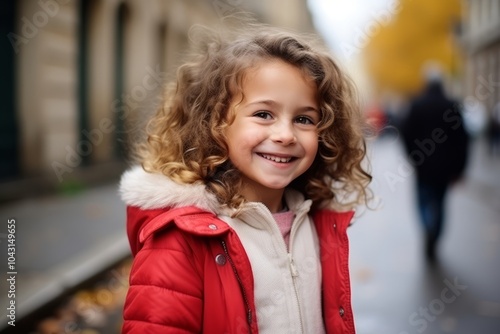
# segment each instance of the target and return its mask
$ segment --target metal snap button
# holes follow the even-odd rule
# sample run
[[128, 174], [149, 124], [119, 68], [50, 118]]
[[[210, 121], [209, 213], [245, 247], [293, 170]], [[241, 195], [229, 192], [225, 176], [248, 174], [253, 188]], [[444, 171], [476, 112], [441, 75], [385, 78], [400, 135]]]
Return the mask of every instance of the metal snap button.
[[343, 317], [345, 313], [345, 311], [343, 307], [340, 307], [339, 312], [340, 316]]
[[212, 230], [216, 230], [217, 228], [218, 227], [214, 224], [209, 224], [208, 227]]
[[218, 254], [215, 258], [216, 263], [221, 266], [226, 264], [226, 257], [222, 254]]

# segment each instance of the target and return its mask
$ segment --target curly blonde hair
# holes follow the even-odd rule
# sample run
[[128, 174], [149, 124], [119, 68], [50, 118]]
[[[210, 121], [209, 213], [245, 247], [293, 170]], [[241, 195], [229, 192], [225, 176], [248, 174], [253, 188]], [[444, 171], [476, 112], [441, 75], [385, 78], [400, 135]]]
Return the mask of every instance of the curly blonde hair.
[[[178, 183], [190, 183], [203, 182], [208, 190], [216, 195], [221, 204], [238, 209], [245, 200], [239, 192], [242, 186], [239, 172], [228, 158], [228, 147], [225, 140], [224, 131], [231, 121], [230, 104], [232, 97], [242, 93], [242, 82], [246, 72], [260, 62], [279, 59], [298, 68], [315, 81], [317, 88], [321, 120], [318, 124], [319, 149], [312, 166], [289, 185], [313, 201], [313, 209], [328, 205], [351, 205], [367, 201], [367, 186], [372, 176], [361, 166], [367, 150], [363, 134], [363, 123], [353, 83], [343, 72], [328, 53], [320, 47], [313, 48], [310, 36], [301, 36], [266, 26], [253, 24], [227, 32], [216, 32], [206, 29], [193, 44], [194, 49], [189, 58], [177, 71], [177, 81], [166, 90], [164, 103], [147, 125], [147, 140], [139, 145], [137, 152], [144, 169], [149, 172], [162, 173]], [[345, 202], [346, 195], [351, 198]]]

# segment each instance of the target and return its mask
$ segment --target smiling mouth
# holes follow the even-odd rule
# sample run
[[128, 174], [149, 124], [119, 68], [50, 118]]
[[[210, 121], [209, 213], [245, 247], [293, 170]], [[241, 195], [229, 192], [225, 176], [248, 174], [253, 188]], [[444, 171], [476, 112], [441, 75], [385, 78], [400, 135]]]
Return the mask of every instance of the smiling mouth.
[[283, 163], [287, 163], [297, 158], [293, 157], [281, 157], [265, 154], [258, 153], [258, 155], [266, 159], [274, 162]]

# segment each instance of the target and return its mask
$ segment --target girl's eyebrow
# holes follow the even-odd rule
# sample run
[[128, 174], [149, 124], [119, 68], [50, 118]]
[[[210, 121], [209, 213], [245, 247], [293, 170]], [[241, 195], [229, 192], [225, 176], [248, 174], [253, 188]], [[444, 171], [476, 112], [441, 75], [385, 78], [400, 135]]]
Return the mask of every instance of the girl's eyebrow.
[[[267, 105], [271, 107], [278, 107], [281, 105], [275, 101], [271, 100], [259, 100], [257, 101], [251, 102], [246, 105], [247, 106], [249, 106], [261, 104]], [[316, 107], [310, 106], [306, 106], [298, 108], [298, 111], [305, 112], [310, 111], [319, 112]]]

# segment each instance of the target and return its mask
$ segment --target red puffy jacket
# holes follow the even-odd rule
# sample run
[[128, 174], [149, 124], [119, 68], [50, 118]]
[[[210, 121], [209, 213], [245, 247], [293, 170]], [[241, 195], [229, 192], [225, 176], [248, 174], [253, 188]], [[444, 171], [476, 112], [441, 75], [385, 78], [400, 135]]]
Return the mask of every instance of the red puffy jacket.
[[[253, 333], [258, 333], [255, 307], [253, 297], [253, 283], [250, 265], [242, 245], [234, 231], [225, 223], [212, 214], [195, 207], [187, 207], [170, 210], [142, 210], [136, 207], [128, 207], [128, 235], [135, 258], [130, 277], [130, 287], [125, 304], [123, 333]], [[328, 333], [355, 334], [350, 297], [350, 286], [348, 266], [348, 243], [346, 230], [353, 213], [337, 213], [330, 211], [320, 211], [315, 214], [314, 219], [320, 242], [323, 282], [323, 302], [325, 326]]]
[[[149, 175], [137, 177], [129, 175], [121, 184], [122, 197], [127, 204], [127, 230], [134, 260], [130, 276], [130, 287], [125, 301], [123, 333], [132, 334], [167, 333], [258, 333], [252, 272], [249, 261], [241, 242], [232, 228], [212, 214], [210, 205], [199, 200], [193, 201], [193, 194], [199, 191], [194, 187], [189, 193], [181, 193], [172, 182], [167, 187], [160, 176]], [[319, 239], [322, 268], [323, 317], [327, 333], [350, 334], [355, 333], [351, 304], [350, 282], [348, 266], [348, 240], [346, 230], [352, 218], [353, 212], [340, 213], [326, 210], [315, 212], [313, 219]], [[164, 199], [158, 194], [166, 189], [170, 192]], [[195, 207], [180, 204], [194, 201]], [[166, 202], [172, 205], [172, 209], [163, 208]]]

